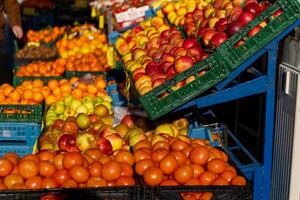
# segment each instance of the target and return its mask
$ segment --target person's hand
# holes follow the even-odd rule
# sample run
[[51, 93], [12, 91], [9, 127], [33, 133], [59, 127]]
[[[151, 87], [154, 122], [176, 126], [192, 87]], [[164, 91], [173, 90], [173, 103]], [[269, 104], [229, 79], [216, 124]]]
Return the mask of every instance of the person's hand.
[[21, 27], [22, 26], [17, 25], [15, 26], [14, 27], [13, 25], [12, 30], [16, 38], [21, 39], [23, 36], [23, 31]]

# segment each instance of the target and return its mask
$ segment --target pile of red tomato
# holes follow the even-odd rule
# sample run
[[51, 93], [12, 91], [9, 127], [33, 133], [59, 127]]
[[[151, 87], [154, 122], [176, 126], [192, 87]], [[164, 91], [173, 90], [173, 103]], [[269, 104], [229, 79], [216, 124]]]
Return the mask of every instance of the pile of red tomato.
[[16, 189], [69, 188], [96, 187], [115, 186], [124, 186], [135, 185], [135, 181], [133, 177], [134, 171], [133, 173], [134, 156], [128, 151], [122, 150], [117, 152], [111, 156], [105, 156], [97, 149], [89, 149], [83, 154], [75, 152], [59, 152], [41, 151], [36, 154], [31, 154], [21, 158], [17, 155], [13, 153], [9, 153], [0, 158], [0, 190], [11, 189]]
[[135, 170], [138, 175], [142, 176], [145, 183], [150, 186], [167, 186], [188, 185], [186, 186], [213, 185], [223, 186], [230, 185], [239, 186], [246, 185], [246, 181], [244, 177], [238, 176], [235, 168], [228, 163], [228, 156], [222, 151], [207, 144], [205, 140], [199, 139], [193, 139], [185, 141], [173, 137], [169, 142], [163, 141], [159, 141], [153, 145], [145, 139], [134, 146]]

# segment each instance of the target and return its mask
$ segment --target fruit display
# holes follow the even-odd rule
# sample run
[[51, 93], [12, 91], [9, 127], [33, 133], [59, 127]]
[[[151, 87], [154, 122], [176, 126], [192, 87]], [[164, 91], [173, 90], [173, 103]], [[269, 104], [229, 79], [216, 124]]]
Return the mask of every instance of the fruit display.
[[130, 152], [123, 150], [115, 153], [115, 155], [109, 157], [104, 155], [97, 149], [91, 149], [81, 154], [77, 152], [66, 152], [62, 151], [58, 152], [46, 151], [40, 151], [36, 154], [29, 154], [22, 158], [13, 153], [8, 153], [0, 158], [1, 180], [1, 190], [22, 189], [36, 190], [40, 189], [61, 188], [81, 188], [88, 187], [92, 188], [118, 186], [130, 186], [135, 185], [135, 180], [133, 177], [133, 171], [132, 167], [133, 163], [133, 157]]
[[0, 104], [9, 105], [16, 105], [20, 104], [23, 105], [28, 105], [39, 104], [43, 102], [48, 96], [50, 90], [46, 87], [44, 87], [43, 82], [40, 80], [35, 80], [33, 81], [28, 81], [24, 82], [20, 85], [14, 88], [14, 87], [8, 84], [2, 84], [0, 87]]
[[[29, 30], [26, 35], [27, 39], [28, 39], [28, 43], [35, 43], [39, 44], [44, 43], [50, 43], [55, 41], [61, 36], [65, 33], [65, 27], [59, 27], [55, 26], [55, 27], [48, 28], [41, 30], [37, 31], [33, 30]], [[27, 2], [26, 0], [25, 2]]]
[[[177, 26], [179, 25], [184, 27], [184, 31], [189, 37], [200, 38], [203, 45], [208, 48], [215, 48], [219, 46], [229, 38], [254, 19], [259, 14], [271, 5], [268, 1], [262, 1], [259, 3], [255, 0], [217, 0], [213, 1], [179, 1], [175, 3], [168, 2], [163, 5], [162, 10], [170, 22], [171, 23]], [[248, 37], [252, 37], [264, 27], [267, 25], [268, 21], [264, 21], [254, 28], [248, 33]], [[279, 10], [271, 16], [274, 18], [280, 15], [283, 11]], [[245, 41], [241, 41], [237, 46], [241, 45]]]
[[[82, 100], [77, 99], [71, 95], [68, 95], [64, 97], [63, 101], [58, 101], [49, 107], [45, 115], [45, 120], [46, 126], [50, 126], [57, 119], [61, 119], [65, 120], [69, 117], [77, 117], [78, 115], [82, 113], [86, 115], [95, 114], [100, 112], [104, 112], [106, 115], [106, 111], [109, 114], [113, 114], [113, 112], [111, 102], [112, 101], [111, 97], [103, 93], [102, 97], [98, 97], [92, 98], [88, 96], [83, 97]], [[98, 105], [102, 105], [103, 106], [98, 106]]]
[[[129, 46], [128, 39], [130, 36], [125, 39], [124, 36], [117, 39], [115, 46], [120, 53], [124, 55], [123, 59], [125, 63], [125, 67], [131, 72], [134, 81], [135, 87], [141, 95], [143, 95], [162, 84], [167, 80], [171, 79], [176, 75], [192, 67], [196, 63], [207, 57], [207, 54], [205, 54], [196, 39], [188, 38], [190, 39], [184, 39], [181, 33], [178, 29], [174, 28], [165, 27], [163, 31], [159, 32], [152, 29], [151, 28], [146, 37], [145, 44], [140, 46], [134, 47], [129, 51], [124, 47]], [[195, 79], [195, 77], [191, 75], [187, 80], [183, 80], [171, 89], [176, 90]], [[164, 23], [162, 18], [151, 19], [160, 25]], [[205, 72], [203, 71], [198, 73], [201, 75]], [[139, 38], [140, 34], [136, 37]]]
[[52, 58], [56, 57], [57, 53], [56, 49], [45, 47], [47, 46], [41, 45], [26, 45], [25, 47], [20, 50], [16, 53], [16, 58], [23, 59], [45, 59]]
[[79, 78], [77, 77], [73, 77], [69, 79], [62, 79], [60, 80], [52, 79], [47, 82], [47, 86], [50, 90], [50, 94], [46, 101], [45, 100], [46, 105], [51, 105], [57, 102], [58, 101], [63, 101], [65, 96], [67, 96], [71, 95], [75, 98], [82, 101], [83, 97], [89, 97], [93, 98], [98, 97], [102, 97], [107, 95], [107, 93], [105, 89], [106, 87], [106, 81], [104, 76], [102, 75], [98, 75], [100, 76], [91, 76]]
[[45, 62], [41, 61], [31, 63], [25, 66], [19, 66], [15, 74], [18, 77], [46, 77], [57, 76], [61, 76], [64, 74], [66, 67], [66, 60], [62, 59], [56, 59], [58, 60]]
[[94, 72], [104, 72], [109, 70], [110, 69], [108, 66], [107, 62], [106, 53], [100, 49], [95, 49], [94, 53], [90, 53], [82, 55], [83, 54], [69, 56], [67, 59], [66, 68], [67, 71], [77, 71], [81, 72], [82, 71], [89, 72], [87, 71]]
[[96, 49], [100, 49], [104, 52], [106, 53], [108, 48], [107, 39], [105, 34], [100, 32], [96, 29], [95, 30], [91, 29], [91, 30], [87, 29], [81, 33], [72, 34], [69, 36], [64, 37], [60, 40], [56, 42], [56, 47], [60, 56], [63, 58], [66, 58], [73, 55], [86, 54], [90, 53], [95, 52]]

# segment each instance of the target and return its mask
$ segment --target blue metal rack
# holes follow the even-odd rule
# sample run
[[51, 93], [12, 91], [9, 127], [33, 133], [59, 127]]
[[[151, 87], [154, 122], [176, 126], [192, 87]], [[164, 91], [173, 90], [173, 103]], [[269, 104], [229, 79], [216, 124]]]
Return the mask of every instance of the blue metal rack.
[[[175, 112], [194, 106], [198, 108], [202, 108], [243, 98], [258, 94], [266, 94], [265, 108], [264, 135], [263, 159], [261, 164], [255, 160], [252, 165], [239, 165], [244, 173], [249, 174], [248, 178], [253, 181], [253, 199], [256, 200], [262, 199], [269, 200], [270, 198], [271, 175], [272, 165], [273, 138], [274, 132], [275, 96], [277, 60], [277, 54], [280, 41], [285, 37], [300, 24], [300, 18], [296, 22], [283, 32], [271, 42], [258, 52], [229, 75], [229, 77], [217, 85], [211, 94], [199, 97], [175, 110]], [[267, 54], [267, 71], [265, 74], [260, 72], [252, 67], [253, 62], [260, 58], [263, 54]], [[251, 74], [256, 78], [244, 83], [240, 83], [234, 80], [244, 71], [246, 71]], [[241, 148], [237, 146], [235, 147], [231, 147], [228, 152], [234, 159], [234, 155], [231, 151], [235, 148]], [[246, 151], [249, 157], [254, 158], [248, 151]], [[235, 85], [225, 88], [231, 83], [235, 83]], [[232, 134], [230, 135], [237, 141], [239, 140]]]

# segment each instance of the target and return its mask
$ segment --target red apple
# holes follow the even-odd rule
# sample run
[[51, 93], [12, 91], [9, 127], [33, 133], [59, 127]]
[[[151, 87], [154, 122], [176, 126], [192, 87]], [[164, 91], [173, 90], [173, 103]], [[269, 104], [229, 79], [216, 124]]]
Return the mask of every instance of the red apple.
[[255, 15], [253, 13], [249, 12], [243, 12], [240, 16], [238, 20], [242, 25], [243, 26], [247, 25], [248, 23], [252, 21], [255, 17]]
[[175, 45], [170, 44], [166, 46], [163, 51], [165, 54], [170, 54], [171, 51], [174, 46]]
[[170, 63], [174, 62], [174, 57], [170, 54], [165, 53], [165, 54], [162, 55], [161, 63], [162, 61], [162, 63], [165, 62], [172, 62]]
[[234, 22], [233, 22], [228, 25], [228, 29], [227, 29], [229, 36], [233, 35], [237, 32], [242, 28], [242, 24], [240, 22], [236, 21]]
[[233, 0], [233, 6], [235, 7], [239, 7], [243, 4], [245, 0]]
[[89, 128], [88, 132], [94, 135], [98, 135], [100, 130], [104, 124], [102, 123], [104, 122], [99, 121], [101, 122], [97, 122], [92, 125], [93, 126]]
[[132, 41], [133, 40], [133, 36], [128, 36], [126, 39], [127, 44], [128, 43]]
[[51, 128], [53, 131], [54, 129], [61, 130], [62, 129], [64, 125], [64, 121], [61, 119], [56, 119], [52, 125]]
[[146, 45], [146, 49], [148, 49], [148, 50], [152, 48], [159, 48], [160, 46], [160, 38], [159, 37], [155, 37], [151, 39]]
[[182, 46], [183, 48], [188, 49], [195, 46], [198, 46], [198, 43], [196, 39], [194, 38], [187, 38], [189, 39], [185, 39]]
[[106, 137], [115, 133], [117, 132], [115, 131], [111, 128], [106, 127], [100, 132], [99, 137], [107, 138]]
[[251, 37], [252, 37], [262, 29], [260, 26], [257, 26], [255, 27], [251, 30], [248, 32], [248, 36]]
[[145, 75], [147, 74], [140, 72], [142, 73], [137, 73], [134, 75], [133, 76], [134, 81], [136, 82], [141, 76]]
[[209, 19], [208, 27], [210, 28], [214, 28], [216, 24], [219, 20], [219, 18], [218, 17], [214, 17]]
[[203, 18], [200, 24], [200, 27], [204, 27], [202, 28], [207, 27], [208, 27], [209, 20], [205, 18]]
[[223, 0], [215, 0], [214, 5], [213, 5], [215, 9], [220, 9], [222, 5]]
[[255, 3], [254, 2], [247, 4], [244, 8], [244, 12], [252, 12], [250, 13], [254, 14], [254, 16], [258, 15], [261, 11], [261, 8], [258, 3]]
[[193, 64], [193, 59], [187, 56], [183, 56], [178, 58], [175, 60], [175, 71], [178, 73], [180, 73], [192, 67], [194, 63]]
[[193, 16], [194, 20], [199, 20], [202, 16], [203, 18], [204, 12], [203, 14], [203, 10], [197, 9], [195, 9], [193, 13]]
[[251, 3], [258, 3], [257, 0], [246, 0], [245, 5], [245, 6]]
[[188, 49], [187, 55], [192, 58], [194, 63], [198, 62], [202, 60], [203, 52], [202, 47], [201, 49], [200, 45], [199, 45], [192, 47]]
[[163, 61], [160, 65], [161, 70], [165, 73], [166, 71], [169, 67], [170, 66], [174, 63], [166, 61], [164, 63]]
[[213, 36], [211, 40], [212, 44], [214, 47], [218, 47], [227, 40], [227, 35], [223, 32], [219, 32], [217, 33]]
[[166, 78], [164, 74], [162, 73], [156, 73], [151, 76], [151, 81], [154, 82], [156, 81], [154, 80], [161, 79], [165, 79]]
[[237, 20], [243, 12], [243, 9], [240, 7], [236, 7], [232, 8], [228, 14], [229, 20], [230, 21], [232, 22]]
[[88, 114], [89, 120], [90, 118], [91, 123], [95, 123], [100, 120], [99, 116], [95, 114], [90, 114], [89, 116]]
[[140, 26], [137, 26], [132, 29], [135, 34], [138, 33], [144, 29]]
[[225, 18], [226, 16], [227, 11], [225, 10], [217, 10], [216, 13], [216, 17], [220, 19], [221, 18]]
[[197, 34], [198, 37], [201, 38], [203, 37], [206, 30], [208, 30], [208, 28], [199, 28]]
[[75, 136], [74, 136], [70, 134], [64, 134], [60, 136], [58, 141], [58, 145], [60, 150], [64, 150], [68, 152], [79, 152], [79, 150], [76, 145], [76, 140]]
[[152, 54], [152, 56], [153, 60], [158, 61], [160, 60], [163, 54], [164, 53], [160, 50]]
[[110, 142], [105, 138], [98, 138], [97, 142], [96, 143], [96, 144], [99, 148], [101, 152], [102, 153], [106, 155], [108, 155], [112, 154], [112, 146]]
[[187, 53], [187, 49], [186, 49], [182, 47], [178, 47], [174, 52], [174, 56], [176, 60], [177, 57], [185, 56]]
[[203, 36], [202, 40], [205, 46], [210, 46], [212, 37], [218, 32], [214, 30], [216, 29], [209, 29], [208, 30], [207, 29], [203, 35]]
[[140, 73], [145, 73], [145, 69], [141, 68], [138, 68], [133, 71], [133, 76]]
[[161, 70], [159, 66], [159, 63], [154, 61], [153, 61], [149, 63], [148, 63], [145, 69], [145, 73], [148, 75], [150, 75], [155, 72], [160, 72]]
[[153, 47], [149, 49], [148, 48], [147, 55], [153, 58], [154, 53], [162, 51], [160, 49], [156, 47]]
[[223, 32], [227, 29], [228, 23], [228, 19], [224, 18], [220, 19], [215, 25], [215, 29], [219, 32]]
[[152, 84], [152, 86], [153, 88], [158, 87], [158, 86], [163, 84], [164, 83], [166, 79], [156, 79]]
[[73, 135], [77, 135], [78, 133], [79, 128], [78, 127], [76, 123], [77, 122], [71, 121], [66, 121], [64, 124], [62, 131], [64, 133], [72, 134]]
[[269, 8], [267, 7], [271, 6], [271, 3], [269, 1], [263, 1], [259, 3], [261, 10], [261, 11], [265, 11], [267, 9]]
[[164, 44], [165, 45], [169, 44], [169, 40], [166, 38], [162, 38], [160, 39], [160, 43], [161, 47], [160, 45], [161, 48]]
[[126, 125], [130, 129], [134, 127], [134, 121], [132, 115], [126, 115], [121, 121], [121, 123]]
[[175, 46], [170, 50], [170, 54], [173, 56], [175, 56], [175, 51], [180, 47]]
[[178, 73], [176, 73], [174, 65], [173, 65], [169, 66], [169, 67], [166, 71], [167, 80], [171, 79]]
[[166, 37], [167, 38], [170, 33], [170, 31], [168, 30], [163, 30], [165, 31], [161, 32], [161, 37]]

